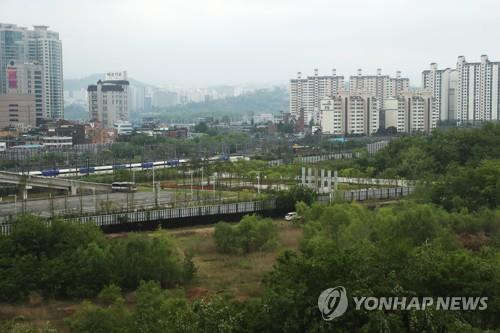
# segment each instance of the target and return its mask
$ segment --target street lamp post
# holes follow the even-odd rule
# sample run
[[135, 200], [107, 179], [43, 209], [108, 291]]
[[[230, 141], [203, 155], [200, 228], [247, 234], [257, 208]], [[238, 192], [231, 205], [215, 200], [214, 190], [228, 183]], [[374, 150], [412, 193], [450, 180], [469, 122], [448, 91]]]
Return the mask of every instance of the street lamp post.
[[18, 210], [17, 207], [17, 194], [12, 194], [14, 195], [10, 195], [8, 196], [12, 196], [14, 197], [15, 209], [15, 214], [17, 215]]
[[258, 195], [260, 195], [260, 171], [257, 171], [258, 189], [257, 187], [258, 191]]

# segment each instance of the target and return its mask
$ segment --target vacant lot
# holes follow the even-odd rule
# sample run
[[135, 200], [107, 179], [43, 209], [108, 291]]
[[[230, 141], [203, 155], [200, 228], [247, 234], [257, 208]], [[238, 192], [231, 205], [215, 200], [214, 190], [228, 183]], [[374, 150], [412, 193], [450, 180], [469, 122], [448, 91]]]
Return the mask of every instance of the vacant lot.
[[194, 256], [193, 260], [198, 268], [196, 280], [191, 284], [193, 288], [202, 288], [212, 292], [229, 292], [241, 299], [259, 295], [261, 290], [261, 281], [264, 274], [271, 270], [277, 256], [286, 249], [297, 250], [302, 229], [291, 225], [282, 219], [273, 221], [278, 225], [280, 243], [274, 250], [267, 252], [257, 252], [245, 255], [217, 254], [213, 237], [214, 227], [205, 227], [175, 230], [171, 233], [177, 241], [181, 249], [193, 251]]

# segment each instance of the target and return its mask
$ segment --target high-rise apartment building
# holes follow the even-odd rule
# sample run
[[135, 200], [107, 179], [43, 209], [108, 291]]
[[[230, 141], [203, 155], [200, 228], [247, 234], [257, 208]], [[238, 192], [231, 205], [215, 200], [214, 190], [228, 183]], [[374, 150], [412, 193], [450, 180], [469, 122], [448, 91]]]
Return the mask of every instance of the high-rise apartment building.
[[457, 119], [457, 99], [458, 71], [450, 68], [439, 70], [436, 63], [431, 63], [429, 70], [424, 70], [422, 73], [422, 85], [424, 89], [431, 91], [433, 96], [435, 99], [435, 106], [439, 114], [439, 121], [443, 122], [454, 121]]
[[87, 90], [88, 94], [88, 103], [90, 120], [96, 122], [100, 123], [103, 128], [113, 128], [116, 123], [129, 120], [129, 82], [127, 78], [126, 72], [107, 73], [104, 81], [99, 80], [96, 85], [89, 85]]
[[370, 135], [376, 133], [379, 127], [379, 121], [380, 103], [374, 95], [364, 94], [355, 95], [348, 92], [340, 92], [332, 96], [321, 99], [320, 106], [320, 122], [322, 133], [326, 134], [347, 135], [345, 134], [366, 135]]
[[64, 103], [63, 80], [62, 47], [62, 43], [57, 32], [48, 30], [48, 26], [34, 26], [34, 30], [28, 30], [28, 60], [38, 62], [43, 68], [43, 82], [45, 98], [44, 100], [45, 118], [64, 118]]
[[377, 70], [377, 75], [363, 75], [361, 69], [358, 69], [358, 72], [356, 76], [350, 76], [349, 83], [349, 89], [352, 94], [369, 94], [374, 95], [381, 101], [386, 98], [395, 97], [399, 95], [403, 92], [408, 91], [409, 87], [409, 78], [401, 78], [401, 72], [397, 72], [395, 77], [393, 78], [387, 75], [382, 75], [382, 71], [379, 67]]
[[290, 114], [297, 120], [302, 109], [304, 112], [304, 121], [307, 125], [312, 119], [314, 123], [319, 124], [320, 120], [320, 102], [323, 97], [334, 95], [344, 90], [344, 76], [336, 76], [336, 71], [334, 68], [331, 75], [320, 76], [317, 69], [315, 69], [314, 76], [309, 76], [303, 80], [301, 73], [299, 71], [297, 78], [291, 80], [290, 89]]
[[466, 61], [464, 56], [459, 56], [457, 63], [458, 78], [457, 91], [457, 119], [459, 123], [475, 122], [480, 121], [496, 121], [500, 119], [500, 101], [499, 97], [500, 91], [500, 62], [490, 62], [486, 55], [481, 55], [481, 62], [476, 62], [470, 63]]
[[0, 23], [0, 94], [5, 94], [7, 91], [7, 83], [6, 70], [8, 65], [12, 61], [22, 60], [25, 59], [26, 41], [27, 28], [22, 28], [12, 24], [6, 24]]
[[[345, 91], [344, 82], [344, 77], [337, 75], [334, 69], [331, 75], [323, 76], [318, 75], [318, 71], [316, 68], [313, 76], [309, 76], [303, 79], [300, 71], [296, 79], [292, 79], [290, 83], [290, 113], [293, 118], [298, 119], [301, 110], [304, 110], [304, 120], [307, 125], [312, 121], [316, 124], [320, 124], [321, 120], [321, 100], [326, 97], [334, 96], [339, 93]], [[381, 69], [378, 69], [377, 75], [362, 75], [362, 71], [358, 69], [358, 75], [350, 77], [349, 86], [349, 92], [353, 95], [373, 95], [376, 99], [381, 107], [384, 100], [386, 98], [399, 96], [402, 92], [408, 91], [409, 87], [409, 78], [402, 78], [399, 71], [394, 78], [387, 75], [382, 75]]]
[[385, 129], [394, 128], [400, 133], [424, 132], [428, 132], [437, 127], [439, 118], [439, 111], [431, 90], [418, 90], [416, 91], [409, 91], [401, 93], [399, 96], [385, 99], [383, 107], [385, 114]]
[[44, 118], [64, 118], [63, 77], [62, 52], [62, 44], [58, 33], [53, 31], [48, 30], [48, 26], [34, 26], [33, 30], [11, 24], [0, 24], [0, 93], [7, 93], [7, 68], [12, 60], [18, 63], [29, 62], [40, 65], [43, 71], [42, 80], [43, 90], [42, 113], [41, 116], [38, 109], [37, 121], [41, 119], [40, 116]]

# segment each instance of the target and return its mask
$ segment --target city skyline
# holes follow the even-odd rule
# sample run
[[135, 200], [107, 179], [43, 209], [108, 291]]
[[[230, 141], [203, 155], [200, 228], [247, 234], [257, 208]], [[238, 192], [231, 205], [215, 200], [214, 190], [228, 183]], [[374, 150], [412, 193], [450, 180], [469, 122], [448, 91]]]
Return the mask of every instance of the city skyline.
[[420, 83], [422, 70], [432, 62], [438, 63], [440, 67], [453, 67], [458, 54], [471, 59], [480, 54], [488, 54], [495, 59], [500, 53], [500, 45], [495, 45], [488, 36], [488, 31], [494, 31], [499, 4], [489, 0], [477, 1], [407, 2], [388, 0], [374, 3], [367, 1], [337, 2], [334, 7], [330, 1], [316, 0], [306, 3], [294, 1], [219, 1], [206, 3], [202, 1], [145, 1], [138, 5], [131, 1], [111, 1], [99, 2], [99, 11], [95, 11], [97, 1], [88, 1], [77, 5], [59, 0], [41, 3], [31, 0], [5, 0], [1, 6], [10, 10], [0, 11], [0, 22], [29, 26], [42, 23], [59, 32], [65, 44], [64, 78], [78, 78], [101, 72], [127, 70], [131, 77], [160, 86], [171, 84], [188, 85], [286, 83], [293, 73], [319, 67], [320, 73], [327, 73], [334, 67], [341, 73], [351, 73], [360, 67], [367, 73], [374, 73], [380, 66], [387, 74], [399, 70], [413, 82]]

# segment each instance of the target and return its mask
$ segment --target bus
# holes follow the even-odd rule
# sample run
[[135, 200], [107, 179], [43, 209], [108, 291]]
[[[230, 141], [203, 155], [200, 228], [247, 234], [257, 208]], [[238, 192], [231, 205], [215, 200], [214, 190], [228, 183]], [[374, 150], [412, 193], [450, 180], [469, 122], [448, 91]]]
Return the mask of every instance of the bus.
[[112, 192], [135, 192], [137, 189], [136, 184], [133, 182], [113, 182], [112, 185]]

